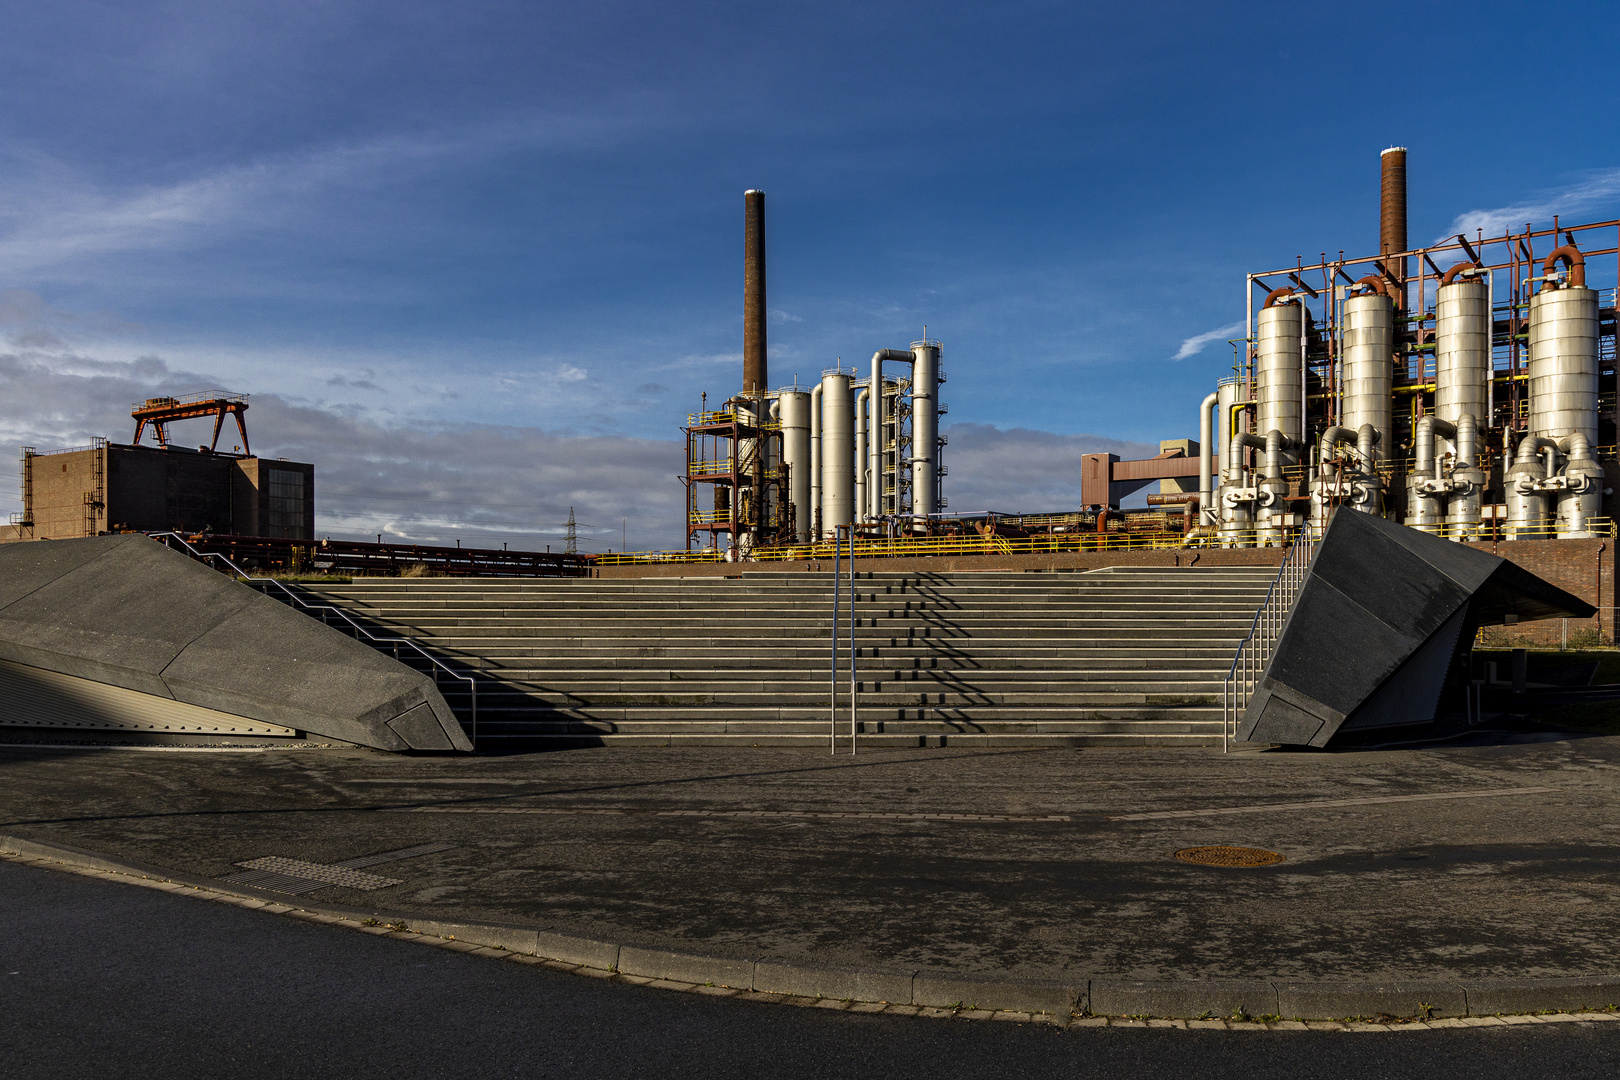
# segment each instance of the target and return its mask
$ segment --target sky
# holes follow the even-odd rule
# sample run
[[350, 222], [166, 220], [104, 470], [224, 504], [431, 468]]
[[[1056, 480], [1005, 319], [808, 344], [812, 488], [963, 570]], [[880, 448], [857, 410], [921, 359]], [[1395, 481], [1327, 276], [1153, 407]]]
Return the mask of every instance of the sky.
[[[147, 396], [221, 388], [252, 395], [247, 427], [256, 453], [315, 462], [318, 535], [557, 546], [572, 506], [585, 550], [681, 546], [680, 426], [705, 393], [720, 400], [740, 387], [743, 190], [766, 190], [770, 381], [782, 386], [927, 336], [943, 340], [951, 509], [1062, 510], [1078, 505], [1081, 453], [1153, 454], [1160, 439], [1196, 437], [1196, 404], [1231, 365], [1246, 272], [1376, 248], [1379, 150], [1409, 146], [1411, 242], [1468, 229], [1620, 217], [1620, 141], [1614, 138], [1620, 23], [1606, 4], [1515, 4], [835, 3], [243, 3], [0, 4], [0, 450], [131, 437], [130, 404]], [[15, 471], [0, 471], [0, 514], [21, 509]], [[174, 436], [203, 442], [205, 420]]]

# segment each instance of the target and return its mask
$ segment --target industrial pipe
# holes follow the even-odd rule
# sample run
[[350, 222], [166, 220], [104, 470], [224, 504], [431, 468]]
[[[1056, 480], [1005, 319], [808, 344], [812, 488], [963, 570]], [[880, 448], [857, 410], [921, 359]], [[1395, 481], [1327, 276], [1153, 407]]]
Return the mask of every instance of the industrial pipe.
[[1301, 444], [1296, 440], [1285, 435], [1274, 428], [1267, 433], [1263, 443], [1266, 452], [1265, 467], [1267, 480], [1278, 481], [1283, 480], [1283, 454], [1297, 455], [1303, 451]]
[[1458, 276], [1466, 274], [1470, 275], [1482, 269], [1479, 263], [1470, 261], [1462, 261], [1447, 269], [1440, 278], [1439, 286], [1443, 287], [1452, 283]]
[[1262, 305], [1262, 309], [1270, 308], [1281, 299], [1288, 298], [1293, 298], [1296, 294], [1296, 290], [1291, 287], [1282, 287], [1270, 291]]
[[1568, 458], [1561, 477], [1562, 487], [1557, 496], [1557, 537], [1562, 539], [1591, 537], [1590, 519], [1602, 513], [1603, 466], [1592, 457], [1590, 441], [1584, 433], [1573, 433], [1560, 440], [1557, 448]]
[[1199, 411], [1200, 451], [1199, 493], [1200, 523], [1204, 524], [1203, 517], [1211, 503], [1215, 453], [1215, 447], [1213, 433], [1212, 412], [1218, 406], [1219, 392], [1212, 392], [1203, 399]]
[[869, 437], [869, 417], [864, 407], [871, 394], [871, 387], [864, 387], [856, 397], [855, 412], [856, 429], [855, 434], [855, 466], [856, 520], [873, 520], [868, 499], [870, 472], [867, 451]]
[[1432, 478], [1438, 476], [1435, 447], [1435, 439], [1436, 433], [1448, 439], [1458, 440], [1458, 425], [1449, 422], [1432, 415], [1425, 415], [1417, 421], [1415, 436], [1415, 473]]
[[1377, 462], [1377, 447], [1380, 441], [1381, 432], [1373, 424], [1361, 424], [1357, 432], [1357, 453], [1361, 457], [1364, 467], [1370, 475], [1374, 472]]
[[[1529, 434], [1519, 443], [1513, 463], [1504, 473], [1504, 485], [1508, 506], [1507, 539], [1531, 538], [1542, 534], [1546, 517], [1547, 493], [1543, 482], [1556, 471], [1557, 444], [1552, 438]], [[1544, 466], [1540, 459], [1545, 452], [1549, 459]]]
[[1232, 437], [1229, 448], [1226, 473], [1224, 479], [1227, 484], [1241, 486], [1243, 479], [1243, 448], [1250, 447], [1261, 450], [1267, 450], [1267, 439], [1257, 435], [1246, 433], [1239, 433]]
[[822, 385], [818, 384], [810, 392], [810, 504], [806, 511], [811, 540], [819, 540], [821, 536], [820, 521], [821, 515], [822, 411]]
[[1354, 282], [1352, 289], [1358, 287], [1366, 287], [1371, 291], [1384, 296], [1394, 301], [1395, 299], [1390, 283], [1380, 275], [1367, 275]]
[[1585, 288], [1585, 266], [1584, 255], [1574, 246], [1572, 235], [1569, 245], [1557, 248], [1548, 255], [1543, 265], [1544, 274], [1549, 275], [1553, 273], [1556, 265], [1561, 262], [1567, 267], [1568, 273], [1567, 286], [1573, 288]]

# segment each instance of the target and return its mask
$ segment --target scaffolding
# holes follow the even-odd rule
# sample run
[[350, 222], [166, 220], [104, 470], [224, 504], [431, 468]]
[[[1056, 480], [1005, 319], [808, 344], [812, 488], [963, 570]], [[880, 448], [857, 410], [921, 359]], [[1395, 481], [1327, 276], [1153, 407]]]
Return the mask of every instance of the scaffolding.
[[[699, 547], [745, 554], [754, 547], [792, 540], [794, 509], [788, 494], [788, 469], [783, 460], [781, 423], [769, 418], [769, 404], [763, 395], [740, 395], [726, 402], [720, 410], [689, 414], [684, 430], [686, 442], [686, 466], [682, 481], [686, 491], [686, 550], [691, 551], [695, 539]], [[720, 534], [726, 534], [726, 544], [720, 544]]]

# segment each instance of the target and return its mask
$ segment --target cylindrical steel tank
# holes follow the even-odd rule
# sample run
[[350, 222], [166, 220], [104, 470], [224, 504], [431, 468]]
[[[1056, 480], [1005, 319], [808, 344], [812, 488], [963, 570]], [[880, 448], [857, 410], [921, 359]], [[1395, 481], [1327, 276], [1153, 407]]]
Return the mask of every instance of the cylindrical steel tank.
[[1596, 291], [1582, 286], [1559, 288], [1544, 288], [1531, 299], [1529, 318], [1529, 434], [1554, 439], [1574, 434], [1584, 435], [1593, 446], [1598, 440], [1598, 303]]
[[854, 448], [852, 374], [835, 370], [824, 373], [822, 384], [821, 419], [821, 504], [823, 537], [831, 537], [836, 527], [849, 525], [853, 522]]
[[809, 542], [812, 525], [811, 494], [810, 397], [808, 391], [783, 389], [779, 394], [779, 415], [782, 427], [783, 457], [788, 469], [789, 498], [793, 506], [796, 540]]
[[[1463, 415], [1472, 415], [1481, 427], [1488, 426], [1490, 419], [1487, 415], [1487, 386], [1490, 373], [1490, 331], [1489, 288], [1482, 279], [1462, 279], [1443, 286], [1436, 293], [1436, 371], [1435, 416], [1454, 425]], [[1447, 439], [1448, 449], [1455, 451], [1455, 446]]]
[[923, 516], [937, 512], [939, 444], [938, 439], [938, 379], [940, 348], [938, 342], [913, 343], [912, 385], [911, 389], [912, 423], [912, 507], [914, 515]]
[[1344, 304], [1344, 374], [1341, 425], [1356, 431], [1365, 423], [1377, 429], [1386, 453], [1392, 448], [1393, 382], [1393, 305], [1388, 297], [1376, 293], [1350, 297]]
[[1285, 437], [1303, 440], [1302, 415], [1302, 340], [1305, 328], [1303, 306], [1299, 303], [1277, 303], [1260, 311], [1257, 326], [1257, 400], [1258, 418], [1256, 433], [1262, 436], [1272, 430], [1280, 431]]

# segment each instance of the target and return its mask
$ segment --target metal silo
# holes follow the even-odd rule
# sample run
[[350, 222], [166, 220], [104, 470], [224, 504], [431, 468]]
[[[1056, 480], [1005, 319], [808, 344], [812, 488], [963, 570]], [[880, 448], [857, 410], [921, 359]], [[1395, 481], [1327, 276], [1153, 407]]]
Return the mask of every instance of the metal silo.
[[1573, 434], [1585, 435], [1593, 446], [1598, 438], [1598, 309], [1597, 292], [1582, 285], [1543, 289], [1531, 299], [1529, 316], [1529, 434], [1556, 439]]
[[938, 380], [940, 349], [939, 342], [924, 341], [913, 344], [912, 385], [911, 389], [912, 423], [912, 513], [923, 517], [937, 512], [939, 444], [938, 435]]
[[1472, 415], [1481, 426], [1488, 426], [1487, 390], [1491, 364], [1489, 290], [1485, 281], [1476, 278], [1456, 280], [1442, 286], [1436, 294], [1435, 356], [1436, 370], [1435, 415], [1453, 424], [1464, 415]]
[[1393, 303], [1386, 295], [1375, 293], [1350, 297], [1344, 304], [1344, 373], [1341, 426], [1357, 431], [1364, 424], [1370, 424], [1377, 430], [1386, 453], [1392, 452], [1393, 376]]
[[796, 539], [803, 543], [811, 540], [812, 518], [811, 495], [810, 394], [806, 390], [780, 390], [778, 401], [783, 441], [783, 457], [788, 469], [789, 498], [793, 505]]
[[824, 373], [822, 384], [821, 419], [821, 504], [823, 537], [832, 537], [836, 527], [850, 525], [853, 519], [854, 451], [852, 376], [850, 372], [835, 369]]
[[1269, 305], [1259, 312], [1257, 327], [1257, 434], [1262, 437], [1274, 429], [1286, 437], [1303, 440], [1302, 411], [1302, 351], [1305, 326], [1303, 302], [1285, 299], [1275, 303], [1268, 300]]

